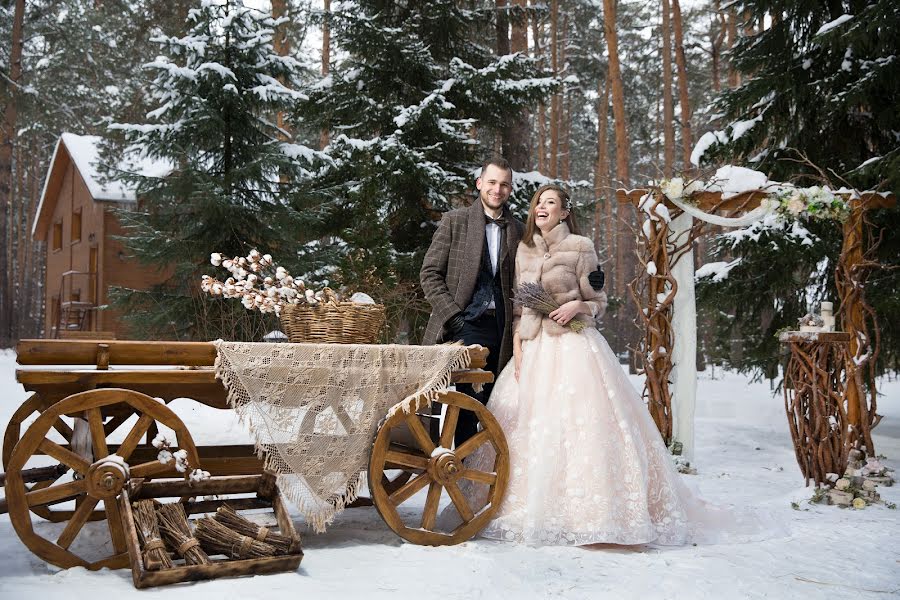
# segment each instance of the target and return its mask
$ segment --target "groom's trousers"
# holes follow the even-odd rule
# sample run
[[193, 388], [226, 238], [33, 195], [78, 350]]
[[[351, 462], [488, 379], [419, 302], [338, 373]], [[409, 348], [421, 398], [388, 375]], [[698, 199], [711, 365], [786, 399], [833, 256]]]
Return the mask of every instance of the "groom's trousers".
[[[489, 352], [485, 369], [493, 373], [496, 380], [498, 373], [498, 363], [502, 340], [503, 321], [501, 310], [499, 315], [492, 309], [485, 312], [479, 317], [470, 321], [466, 321], [462, 328], [454, 335], [454, 340], [459, 340], [467, 345], [478, 344], [487, 348]], [[457, 447], [475, 434], [478, 420], [474, 412], [461, 409], [455, 433], [454, 440]], [[457, 390], [472, 397], [486, 406], [493, 387], [493, 383], [483, 385], [482, 391], [476, 393], [471, 384], [456, 384]]]

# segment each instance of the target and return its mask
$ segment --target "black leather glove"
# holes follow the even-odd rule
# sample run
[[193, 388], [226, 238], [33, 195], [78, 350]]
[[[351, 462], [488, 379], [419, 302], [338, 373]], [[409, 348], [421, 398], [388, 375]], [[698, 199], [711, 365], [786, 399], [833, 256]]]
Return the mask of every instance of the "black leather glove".
[[605, 275], [603, 271], [598, 267], [597, 271], [591, 272], [588, 276], [588, 280], [592, 288], [596, 291], [601, 291], [604, 285], [605, 281]]
[[461, 312], [451, 317], [447, 322], [446, 326], [449, 331], [455, 335], [459, 333], [465, 325], [465, 321], [463, 317]]

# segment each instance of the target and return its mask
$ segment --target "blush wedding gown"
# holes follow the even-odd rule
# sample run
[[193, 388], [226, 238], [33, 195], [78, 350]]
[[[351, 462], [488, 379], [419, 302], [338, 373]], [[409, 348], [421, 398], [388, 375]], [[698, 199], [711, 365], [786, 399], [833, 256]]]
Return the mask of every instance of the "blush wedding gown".
[[[479, 535], [483, 537], [535, 545], [583, 545], [601, 543], [628, 545], [651, 543], [665, 545], [743, 541], [758, 537], [762, 528], [758, 515], [714, 507], [697, 498], [682, 480], [643, 401], [621, 368], [614, 353], [598, 330], [588, 327], [580, 333], [568, 331], [557, 337], [541, 331], [535, 339], [523, 341], [523, 357], [519, 381], [515, 378], [513, 361], [500, 373], [488, 405], [506, 435], [510, 453], [510, 480], [498, 514]], [[466, 467], [491, 471], [495, 452], [487, 443], [465, 460]], [[486, 487], [464, 481], [461, 487], [473, 508], [485, 505]], [[442, 519], [455, 510], [451, 503], [442, 515]]]

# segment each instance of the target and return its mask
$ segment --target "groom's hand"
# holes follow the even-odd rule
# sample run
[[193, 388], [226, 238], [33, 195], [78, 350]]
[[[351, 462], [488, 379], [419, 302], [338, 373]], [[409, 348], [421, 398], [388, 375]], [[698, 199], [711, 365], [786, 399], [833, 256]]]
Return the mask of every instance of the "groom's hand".
[[457, 335], [461, 332], [465, 324], [465, 321], [463, 317], [461, 312], [451, 317], [447, 322], [446, 325], [447, 328], [452, 334]]
[[605, 281], [605, 274], [598, 266], [597, 270], [588, 274], [588, 281], [592, 288], [596, 291], [601, 291], [604, 285]]

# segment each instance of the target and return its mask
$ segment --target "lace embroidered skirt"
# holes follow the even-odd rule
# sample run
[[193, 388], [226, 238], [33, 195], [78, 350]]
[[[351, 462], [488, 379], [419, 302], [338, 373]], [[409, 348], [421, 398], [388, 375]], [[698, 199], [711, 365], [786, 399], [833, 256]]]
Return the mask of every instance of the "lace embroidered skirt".
[[[480, 535], [486, 537], [538, 545], [633, 544], [651, 543], [677, 545], [700, 540], [713, 542], [716, 536], [700, 535], [738, 526], [733, 514], [710, 506], [697, 499], [680, 479], [662, 439], [639, 394], [631, 384], [603, 336], [593, 328], [582, 332], [553, 336], [542, 333], [535, 339], [524, 342], [520, 382], [515, 379], [513, 361], [499, 376], [488, 405], [507, 436], [510, 453], [510, 482], [498, 514]], [[466, 460], [466, 464], [477, 469], [489, 468], [494, 456], [489, 446], [483, 446]], [[474, 485], [462, 487], [474, 507], [485, 503]], [[750, 531], [753, 525], [746, 523], [739, 530]], [[456, 510], [450, 505], [444, 513]]]

